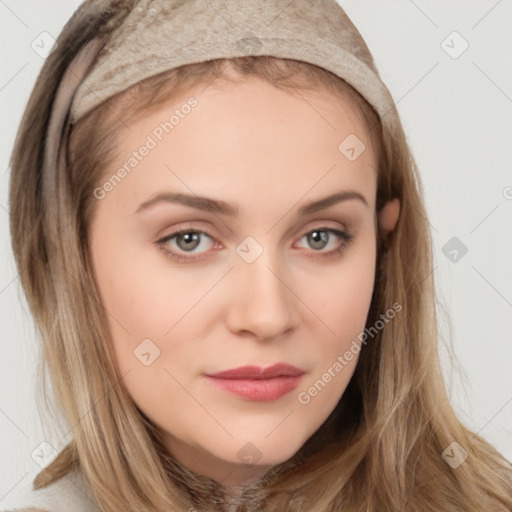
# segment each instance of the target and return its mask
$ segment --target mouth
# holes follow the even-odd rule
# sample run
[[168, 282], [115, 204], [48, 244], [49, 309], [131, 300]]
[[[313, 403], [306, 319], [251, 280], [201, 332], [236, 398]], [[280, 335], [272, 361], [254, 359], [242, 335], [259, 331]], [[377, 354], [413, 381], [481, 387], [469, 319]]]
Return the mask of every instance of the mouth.
[[295, 389], [299, 384], [305, 372], [298, 368], [288, 364], [280, 363], [266, 368], [254, 366], [245, 366], [211, 374], [205, 374], [205, 377], [215, 386], [228, 392], [239, 396], [250, 401], [268, 402], [276, 400]]

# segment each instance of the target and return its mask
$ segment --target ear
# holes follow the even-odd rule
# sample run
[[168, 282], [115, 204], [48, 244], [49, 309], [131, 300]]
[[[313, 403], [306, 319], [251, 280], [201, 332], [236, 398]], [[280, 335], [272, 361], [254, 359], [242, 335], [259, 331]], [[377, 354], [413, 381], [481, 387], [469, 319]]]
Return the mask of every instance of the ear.
[[385, 238], [390, 232], [394, 230], [399, 217], [400, 207], [400, 202], [398, 198], [392, 200], [387, 202], [378, 214], [378, 219], [379, 225], [383, 233]]

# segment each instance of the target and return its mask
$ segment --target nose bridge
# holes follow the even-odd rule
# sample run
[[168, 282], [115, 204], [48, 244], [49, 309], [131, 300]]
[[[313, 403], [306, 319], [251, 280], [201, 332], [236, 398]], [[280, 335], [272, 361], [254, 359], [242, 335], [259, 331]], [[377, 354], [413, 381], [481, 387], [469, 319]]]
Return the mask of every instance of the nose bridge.
[[241, 242], [237, 249], [238, 256], [235, 267], [234, 278], [234, 284], [236, 291], [233, 295], [230, 319], [232, 323], [231, 327], [236, 330], [247, 330], [262, 338], [269, 338], [277, 336], [291, 327], [295, 320], [295, 313], [293, 299], [293, 295], [287, 285], [288, 274], [276, 248], [264, 248], [253, 239]]

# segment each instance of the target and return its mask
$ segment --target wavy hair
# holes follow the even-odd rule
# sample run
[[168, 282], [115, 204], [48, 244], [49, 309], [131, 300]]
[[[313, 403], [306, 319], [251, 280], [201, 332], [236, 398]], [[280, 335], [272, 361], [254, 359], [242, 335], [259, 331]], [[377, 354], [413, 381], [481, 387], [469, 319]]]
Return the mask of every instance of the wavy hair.
[[[437, 300], [434, 287], [432, 245], [420, 176], [400, 123], [392, 133], [369, 103], [348, 83], [324, 69], [301, 61], [264, 56], [214, 60], [180, 67], [147, 79], [98, 106], [72, 126], [68, 114], [73, 95], [109, 36], [138, 1], [85, 0], [58, 37], [58, 47], [45, 62], [26, 107], [11, 156], [10, 225], [13, 252], [23, 288], [38, 331], [41, 347], [40, 394], [48, 409], [61, 412], [73, 436], [53, 462], [35, 477], [34, 488], [44, 488], [78, 467], [89, 484], [100, 509], [106, 512], [221, 511], [227, 506], [226, 490], [221, 484], [181, 465], [165, 449], [159, 430], [131, 400], [116, 369], [107, 321], [93, 276], [88, 244], [89, 228], [94, 211], [93, 189], [98, 186], [112, 160], [125, 123], [154, 109], [188, 87], [224, 77], [227, 67], [237, 72], [238, 79], [254, 76], [299, 95], [302, 90], [330, 92], [334, 97], [346, 97], [365, 124], [378, 160], [377, 212], [389, 201], [397, 197], [402, 205], [396, 229], [386, 237], [379, 231], [376, 275], [367, 326], [371, 326], [397, 301], [404, 309], [362, 349], [354, 375], [336, 407], [324, 424], [292, 458], [270, 469], [263, 477], [245, 486], [238, 502], [230, 504], [236, 512], [254, 510], [300, 512], [372, 511], [465, 512], [512, 510], [512, 472], [510, 463], [482, 438], [466, 428], [457, 418], [447, 396], [438, 355]], [[441, 455], [452, 442], [458, 442], [470, 456], [454, 470]], [[358, 54], [377, 73], [372, 56], [355, 27]], [[51, 381], [53, 396], [47, 389]]]

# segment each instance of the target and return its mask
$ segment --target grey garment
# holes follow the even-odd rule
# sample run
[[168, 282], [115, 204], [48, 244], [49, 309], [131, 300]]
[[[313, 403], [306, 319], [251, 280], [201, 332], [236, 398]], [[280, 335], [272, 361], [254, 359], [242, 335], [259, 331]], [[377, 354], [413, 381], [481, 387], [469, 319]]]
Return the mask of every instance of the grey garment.
[[3, 500], [0, 504], [0, 512], [22, 512], [34, 509], [40, 509], [50, 512], [100, 512], [91, 490], [78, 469], [75, 469], [66, 475], [46, 488], [37, 490], [32, 489], [33, 480], [29, 480], [25, 486], [17, 496], [12, 498], [12, 503], [7, 500]]

